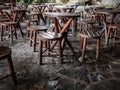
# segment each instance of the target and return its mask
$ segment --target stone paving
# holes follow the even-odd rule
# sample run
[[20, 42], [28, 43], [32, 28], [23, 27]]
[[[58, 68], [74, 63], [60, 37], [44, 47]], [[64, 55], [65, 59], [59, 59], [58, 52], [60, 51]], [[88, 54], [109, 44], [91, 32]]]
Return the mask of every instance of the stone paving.
[[[120, 47], [120, 43], [118, 42], [114, 45], [109, 45], [108, 47], [104, 47], [103, 42], [101, 45], [101, 52], [100, 59], [96, 61], [95, 58], [95, 54], [94, 50], [90, 51], [88, 51], [85, 60], [87, 60], [83, 63], [80, 62], [79, 59], [81, 55], [80, 46], [80, 38], [77, 32], [74, 36], [69, 35], [69, 39], [73, 46], [76, 53], [74, 57], [68, 47], [65, 48], [63, 60], [65, 62], [61, 65], [59, 64], [59, 60], [58, 55], [54, 55], [51, 57], [44, 57], [43, 60], [44, 65], [39, 65], [38, 63], [39, 57], [38, 52], [33, 52], [33, 48], [29, 46], [29, 39], [26, 35], [24, 38], [19, 37], [16, 41], [15, 39], [13, 44], [10, 44], [9, 39], [7, 38], [2, 42], [0, 42], [0, 45], [6, 45], [12, 48], [12, 57], [16, 73], [17, 79], [18, 84], [16, 85], [13, 84], [11, 77], [9, 77], [0, 81], [0, 90], [120, 90], [120, 51], [119, 53]], [[3, 61], [0, 62], [0, 78], [4, 75], [9, 73], [7, 65], [7, 62], [3, 60]], [[55, 49], [54, 54], [58, 53]]]

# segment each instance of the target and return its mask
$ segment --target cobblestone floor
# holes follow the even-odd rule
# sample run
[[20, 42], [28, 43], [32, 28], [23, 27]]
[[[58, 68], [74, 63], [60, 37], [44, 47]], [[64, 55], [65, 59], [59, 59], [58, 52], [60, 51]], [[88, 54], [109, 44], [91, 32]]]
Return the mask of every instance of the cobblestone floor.
[[[58, 57], [54, 55], [51, 57], [44, 57], [43, 60], [44, 65], [39, 65], [38, 63], [39, 57], [38, 52], [33, 52], [33, 48], [29, 46], [29, 41], [28, 37], [25, 36], [24, 38], [19, 37], [16, 41], [15, 39], [13, 44], [9, 44], [9, 39], [7, 38], [2, 42], [0, 42], [0, 45], [6, 45], [12, 48], [12, 57], [17, 78], [18, 85], [14, 85], [12, 81], [11, 77], [9, 77], [0, 81], [0, 90], [120, 90], [120, 79], [119, 81], [120, 75], [120, 51], [119, 53], [120, 47], [119, 42], [115, 45], [109, 45], [108, 47], [104, 47], [102, 43], [101, 46], [101, 54], [99, 60], [98, 59], [95, 63], [95, 55], [94, 51], [88, 51], [85, 60], [87, 61], [84, 63], [80, 63], [79, 59], [81, 55], [80, 47], [80, 39], [77, 33], [76, 35], [75, 33], [74, 38], [70, 35], [69, 38], [74, 49], [76, 53], [74, 57], [68, 47], [65, 48], [63, 60], [64, 60], [64, 64], [60, 65]], [[0, 62], [0, 77], [4, 75], [9, 73], [7, 65], [7, 62], [3, 60], [3, 61]], [[55, 53], [57, 52], [55, 49]]]

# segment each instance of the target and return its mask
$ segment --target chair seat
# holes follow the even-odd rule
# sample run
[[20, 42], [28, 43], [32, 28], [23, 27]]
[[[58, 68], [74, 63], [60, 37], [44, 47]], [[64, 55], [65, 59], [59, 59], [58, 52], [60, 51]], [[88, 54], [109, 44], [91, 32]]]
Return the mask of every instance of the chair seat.
[[54, 40], [59, 39], [63, 36], [59, 33], [51, 32], [43, 32], [39, 34], [38, 33], [38, 38], [44, 40]]
[[12, 25], [16, 25], [18, 23], [16, 22], [2, 22], [1, 25], [6, 25], [4, 26], [9, 25], [7, 26]]
[[5, 46], [0, 46], [0, 58], [1, 58], [7, 55], [11, 54], [11, 49], [9, 47]]
[[48, 29], [48, 27], [46, 26], [30, 26], [26, 28], [28, 29], [26, 30], [38, 31], [38, 30], [42, 31], [43, 29], [43, 31]]
[[79, 34], [80, 36], [88, 38], [95, 38], [96, 39], [101, 37], [101, 33], [96, 31], [97, 30], [84, 30], [80, 33]]
[[44, 31], [45, 33], [48, 28], [47, 26], [35, 26], [31, 25], [33, 26], [29, 26], [27, 27], [28, 33], [28, 37], [30, 33], [30, 46], [33, 46], [34, 50], [35, 51], [36, 51], [37, 37], [38, 33], [42, 33], [38, 31]]
[[39, 21], [37, 20], [39, 19], [28, 19], [30, 20], [25, 20], [26, 23], [35, 22]]
[[120, 27], [116, 24], [112, 24], [114, 25], [109, 25], [107, 26], [114, 29]]
[[88, 38], [92, 38], [97, 39], [101, 37], [102, 36], [97, 35], [99, 36], [95, 35], [97, 36], [91, 36], [79, 33], [81, 34], [78, 34], [82, 37]]
[[[41, 62], [39, 62], [42, 66], [42, 57], [43, 53], [47, 51], [48, 55], [50, 55], [50, 52], [53, 50], [54, 46], [53, 48], [53, 43], [57, 43], [56, 44], [58, 43], [58, 49], [60, 61], [60, 63], [64, 62], [62, 60], [62, 53], [63, 51], [61, 45], [62, 35], [60, 33], [52, 32], [43, 32], [38, 35], [39, 45], [39, 50], [40, 60], [39, 61]], [[43, 42], [45, 42], [46, 46], [45, 44], [46, 48], [45, 50], [43, 50]], [[52, 43], [50, 42], [53, 41]]]

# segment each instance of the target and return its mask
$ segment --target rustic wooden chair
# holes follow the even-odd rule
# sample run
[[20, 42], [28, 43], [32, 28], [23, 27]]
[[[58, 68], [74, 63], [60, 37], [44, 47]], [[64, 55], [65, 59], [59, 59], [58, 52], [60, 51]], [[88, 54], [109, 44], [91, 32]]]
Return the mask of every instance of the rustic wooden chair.
[[86, 19], [90, 18], [91, 20], [95, 20], [96, 16], [96, 14], [94, 13], [92, 8], [85, 8], [84, 15], [84, 19]]
[[[11, 20], [7, 19], [6, 18], [1, 8], [0, 10], [0, 23], [5, 22], [9, 22]], [[0, 35], [1, 39], [0, 40], [3, 41], [3, 30], [1, 24], [0, 27], [0, 33], [1, 31]]]
[[44, 23], [45, 25], [46, 23], [46, 22], [42, 14], [43, 14], [44, 10], [46, 7], [45, 5], [41, 6], [43, 5], [38, 5], [34, 6], [34, 4], [32, 7], [28, 8], [30, 18], [33, 20], [33, 19], [37, 19], [39, 25], [40, 23], [40, 18]]
[[110, 39], [114, 39], [113, 40], [115, 43], [115, 39], [117, 36], [118, 25], [108, 25], [107, 40], [107, 46], [109, 43]]
[[[60, 33], [50, 32], [43, 32], [38, 35], [39, 45], [39, 49], [40, 59], [40, 63], [39, 61], [40, 65], [44, 64], [42, 62], [42, 56], [45, 51], [48, 51], [48, 55], [50, 55], [51, 50], [52, 52], [50, 45], [51, 42], [53, 42], [57, 41], [58, 43], [58, 49], [60, 61], [60, 63], [64, 62], [62, 60], [62, 50], [61, 45], [62, 35]], [[47, 47], [43, 52], [43, 45], [44, 41], [46, 43], [47, 41]]]
[[[8, 12], [4, 12], [5, 15], [7, 19], [9, 19], [8, 23], [7, 21], [3, 22], [0, 23], [2, 31], [3, 31], [3, 27], [8, 27], [8, 28], [10, 32], [9, 37], [10, 37], [10, 41], [12, 44], [13, 40], [13, 36], [14, 34], [17, 40], [17, 36], [16, 29], [19, 29], [21, 33], [22, 37], [23, 37], [24, 34], [22, 30], [20, 25], [20, 21], [22, 17], [23, 12], [19, 12], [19, 11], [17, 12], [15, 12], [13, 17], [11, 17], [11, 16]], [[20, 13], [18, 15], [18, 12]], [[2, 35], [3, 35], [3, 34], [2, 33]]]
[[9, 68], [10, 70], [10, 74], [6, 76], [5, 75], [2, 79], [1, 77], [0, 80], [5, 78], [9, 76], [11, 76], [13, 80], [14, 83], [17, 84], [17, 79], [16, 78], [14, 69], [12, 60], [11, 55], [12, 51], [10, 50], [12, 49], [6, 46], [0, 46], [0, 60], [6, 60], [7, 58]]
[[[78, 17], [79, 15], [72, 13], [66, 13], [68, 14], [64, 13], [58, 13], [54, 12], [52, 13], [46, 13], [45, 15], [52, 18], [53, 22], [55, 26], [55, 31], [53, 32], [43, 32], [38, 35], [39, 43], [39, 48], [40, 64], [42, 64], [42, 56], [45, 51], [48, 51], [48, 55], [50, 55], [50, 53], [54, 48], [56, 45], [57, 43], [58, 45], [58, 49], [60, 61], [60, 63], [63, 63], [62, 56], [64, 49], [66, 45], [70, 48], [73, 54], [75, 54], [73, 47], [71, 45], [70, 41], [69, 41], [67, 36], [68, 36], [69, 27], [73, 19]], [[47, 47], [43, 52], [43, 42], [47, 42]], [[62, 25], [60, 21], [59, 23], [59, 19], [61, 19], [65, 20], [64, 24]]]
[[[88, 42], [88, 39], [91, 41], [93, 40], [96, 40], [96, 59], [98, 59], [99, 58], [99, 52], [100, 52], [100, 39], [101, 39], [101, 32], [98, 29], [94, 29], [93, 23], [89, 23], [90, 25], [89, 26], [87, 25], [87, 28], [82, 26], [80, 27], [80, 33], [79, 33], [81, 38], [81, 45], [80, 45], [81, 51], [82, 51], [82, 56], [81, 56], [81, 60], [80, 60], [81, 62], [84, 61], [85, 58], [85, 53], [86, 53], [86, 46]], [[88, 24], [88, 23], [87, 23]]]
[[40, 24], [38, 20], [39, 19], [33, 18], [32, 19], [30, 12], [28, 12], [26, 16], [27, 18], [23, 21], [25, 24], [26, 29], [27, 31], [26, 30], [28, 37], [30, 36], [30, 32], [29, 27], [32, 26], [38, 26]]
[[[42, 31], [47, 32], [45, 31], [49, 28], [46, 26], [28, 26], [27, 29], [29, 31], [30, 35], [30, 46], [33, 46], [33, 51], [35, 52], [36, 51], [37, 39], [37, 35], [39, 32], [40, 31]], [[42, 32], [40, 32], [40, 33], [41, 33]]]

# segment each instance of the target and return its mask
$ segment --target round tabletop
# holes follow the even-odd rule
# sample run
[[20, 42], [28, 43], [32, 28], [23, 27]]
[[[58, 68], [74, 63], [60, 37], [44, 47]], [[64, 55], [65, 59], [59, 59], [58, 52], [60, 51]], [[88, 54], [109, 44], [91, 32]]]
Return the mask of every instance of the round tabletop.
[[120, 10], [116, 10], [112, 9], [110, 10], [105, 9], [96, 11], [97, 13], [104, 14], [116, 14], [120, 13]]
[[62, 17], [65, 18], [63, 17], [67, 18], [65, 17], [70, 18], [79, 17], [80, 15], [79, 14], [71, 13], [58, 12], [47, 12], [43, 14], [49, 17]]

